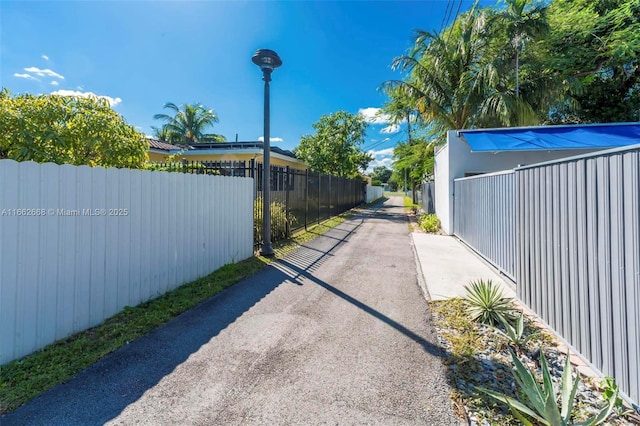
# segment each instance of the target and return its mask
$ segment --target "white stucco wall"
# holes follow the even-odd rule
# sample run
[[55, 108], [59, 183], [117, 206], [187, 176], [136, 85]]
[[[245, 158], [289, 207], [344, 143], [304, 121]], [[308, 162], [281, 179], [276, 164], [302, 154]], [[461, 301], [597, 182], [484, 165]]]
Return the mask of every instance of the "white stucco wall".
[[570, 150], [526, 151], [494, 152], [472, 152], [470, 147], [462, 138], [457, 135], [457, 131], [449, 131], [447, 137], [447, 144], [436, 150], [434, 178], [435, 182], [436, 213], [441, 222], [442, 230], [449, 234], [453, 234], [453, 215], [454, 179], [464, 177], [466, 173], [487, 173], [512, 169], [520, 165], [528, 165], [582, 154], [602, 149]]

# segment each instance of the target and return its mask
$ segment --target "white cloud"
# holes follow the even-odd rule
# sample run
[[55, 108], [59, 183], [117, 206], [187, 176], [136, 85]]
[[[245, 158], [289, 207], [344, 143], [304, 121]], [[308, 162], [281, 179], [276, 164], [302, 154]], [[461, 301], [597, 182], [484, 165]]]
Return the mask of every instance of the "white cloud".
[[96, 97], [100, 99], [106, 99], [109, 103], [111, 107], [113, 107], [120, 103], [123, 100], [120, 98], [114, 98], [107, 96], [101, 96], [91, 92], [84, 92], [68, 90], [58, 90], [51, 93], [54, 95], [68, 96], [85, 97]]
[[367, 154], [371, 154], [374, 158], [374, 160], [370, 162], [367, 168], [366, 173], [371, 173], [375, 167], [382, 166], [389, 168], [391, 168], [393, 161], [393, 155], [394, 147], [377, 150], [369, 150]]
[[400, 128], [400, 126], [396, 124], [391, 124], [381, 129], [380, 132], [382, 134], [393, 134], [399, 132]]
[[381, 157], [388, 157], [393, 155], [394, 149], [395, 148], [385, 148], [387, 149], [377, 150], [379, 151], [371, 150], [367, 152], [372, 155], [376, 158]]
[[382, 113], [382, 109], [380, 108], [368, 107], [370, 108], [363, 108], [359, 109], [358, 113], [362, 115], [367, 123], [372, 124], [389, 124], [391, 121], [391, 117], [387, 114]]
[[14, 77], [27, 79], [28, 80], [41, 81], [29, 74], [24, 74], [14, 73]]
[[[283, 142], [283, 139], [279, 137], [270, 137], [270, 142]], [[264, 136], [260, 136], [258, 139], [260, 142], [264, 141]]]
[[370, 162], [366, 170], [366, 173], [369, 174], [372, 172], [375, 167], [382, 166], [389, 168], [391, 168], [393, 161], [392, 157], [388, 157], [378, 160], [374, 160]]
[[84, 90], [84, 87], [82, 85], [78, 85], [80, 86], [77, 86], [77, 90]]
[[43, 54], [43, 55], [40, 57], [46, 61], [50, 60], [49, 59], [49, 58], [48, 56]]
[[42, 69], [35, 67], [31, 67], [27, 68], [24, 68], [24, 71], [35, 74], [42, 77], [47, 76], [56, 78], [60, 79], [64, 79], [64, 76], [61, 75], [49, 69]]
[[56, 86], [60, 85], [59, 84], [58, 81], [54, 81], [56, 80], [50, 82], [52, 83], [49, 84]]

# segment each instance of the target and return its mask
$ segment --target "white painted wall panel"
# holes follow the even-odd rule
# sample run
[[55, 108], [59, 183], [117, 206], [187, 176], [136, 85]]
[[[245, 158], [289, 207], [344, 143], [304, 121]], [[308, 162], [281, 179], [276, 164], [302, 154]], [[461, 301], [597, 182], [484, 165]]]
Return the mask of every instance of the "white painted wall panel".
[[123, 309], [156, 297], [182, 284], [206, 275], [227, 263], [243, 260], [253, 255], [253, 229], [252, 179], [119, 169], [108, 169], [0, 160], [0, 315], [0, 365], [16, 359], [78, 331], [94, 326]]

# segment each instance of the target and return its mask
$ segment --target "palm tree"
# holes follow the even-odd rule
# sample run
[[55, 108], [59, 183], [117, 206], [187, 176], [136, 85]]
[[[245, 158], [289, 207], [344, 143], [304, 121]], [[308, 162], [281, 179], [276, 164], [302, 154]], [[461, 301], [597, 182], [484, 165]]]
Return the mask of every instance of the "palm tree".
[[505, 66], [497, 56], [502, 47], [497, 45], [495, 38], [496, 28], [490, 9], [473, 10], [459, 16], [447, 30], [440, 34], [423, 31], [416, 31], [415, 45], [408, 55], [397, 58], [392, 66], [406, 73], [404, 80], [383, 82], [383, 88], [400, 88], [403, 95], [410, 98], [410, 103], [417, 109], [420, 119], [428, 128], [427, 136], [438, 143], [444, 142], [447, 131], [456, 129], [526, 125], [540, 122], [529, 99], [518, 96], [505, 80]]
[[171, 133], [166, 126], [160, 127], [151, 126], [153, 133], [153, 137], [158, 140], [171, 143], [179, 143], [179, 137], [175, 136], [179, 136]]
[[174, 112], [174, 115], [160, 114], [154, 115], [154, 119], [165, 121], [160, 134], [168, 138], [167, 142], [179, 143], [187, 145], [200, 142], [223, 142], [227, 140], [223, 136], [217, 134], [205, 133], [208, 127], [211, 127], [218, 122], [218, 117], [213, 110], [207, 108], [200, 104], [189, 104], [181, 105], [182, 109], [173, 103], [169, 102], [164, 105], [164, 109], [168, 109]]
[[485, 98], [487, 84], [492, 75], [486, 64], [479, 61], [485, 56], [487, 48], [486, 12], [473, 10], [459, 17], [445, 33], [437, 34], [420, 30], [416, 31], [415, 43], [410, 53], [394, 60], [393, 68], [408, 73], [403, 81], [388, 81], [382, 84], [387, 89], [395, 87], [401, 90], [402, 95], [409, 98], [408, 104], [416, 108], [421, 119], [430, 129], [429, 134], [440, 142], [444, 142], [447, 130], [470, 128], [474, 125], [474, 120], [479, 114]]
[[508, 7], [496, 15], [497, 19], [503, 26], [510, 41], [509, 45], [513, 50], [512, 52], [515, 64], [515, 90], [516, 96], [520, 96], [520, 58], [522, 49], [527, 41], [534, 41], [546, 35], [549, 31], [549, 27], [546, 17], [547, 6], [539, 4], [534, 6], [532, 0], [504, 0]]

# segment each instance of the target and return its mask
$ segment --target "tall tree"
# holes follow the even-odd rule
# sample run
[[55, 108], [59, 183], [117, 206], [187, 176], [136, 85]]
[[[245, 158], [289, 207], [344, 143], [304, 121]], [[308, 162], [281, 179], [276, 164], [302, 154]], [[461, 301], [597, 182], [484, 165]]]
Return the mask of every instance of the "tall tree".
[[364, 138], [367, 126], [365, 119], [359, 114], [355, 115], [344, 111], [340, 111], [327, 115], [323, 115], [313, 126], [315, 134], [302, 136], [300, 143], [294, 150], [296, 156], [306, 162], [312, 170], [337, 176], [352, 178], [358, 176], [360, 170], [364, 171], [373, 159], [371, 155], [362, 151], [361, 147], [364, 142]]
[[225, 136], [210, 133], [206, 133], [207, 129], [219, 121], [217, 116], [214, 111], [200, 104], [186, 104], [179, 107], [175, 104], [170, 102], [163, 106], [173, 112], [173, 115], [163, 114], [158, 114], [154, 115], [154, 119], [165, 121], [162, 130], [169, 138], [168, 142], [179, 143], [187, 145], [200, 142], [222, 142], [226, 141]]
[[95, 97], [75, 97], [43, 94], [39, 95], [25, 94], [14, 96], [6, 89], [0, 91], [0, 159], [7, 158], [19, 161], [53, 162], [59, 164], [66, 164], [130, 168], [142, 168], [148, 159], [147, 153], [149, 146], [145, 138], [112, 109], [106, 100]]
[[537, 41], [549, 33], [549, 26], [546, 17], [547, 6], [541, 3], [537, 3], [532, 0], [505, 0], [506, 8], [498, 12], [494, 17], [498, 22], [498, 30], [504, 30], [506, 37], [509, 42], [504, 44], [504, 49], [507, 59], [512, 62], [515, 69], [515, 95], [520, 97], [520, 57], [522, 51], [528, 43]]
[[551, 108], [550, 123], [576, 123], [633, 121], [640, 120], [640, 15], [640, 0], [554, 0], [549, 7], [548, 15], [551, 32], [538, 46], [539, 55], [564, 85], [567, 96]]
[[406, 73], [404, 80], [383, 82], [385, 88], [401, 88], [403, 95], [409, 98], [409, 103], [418, 110], [420, 118], [428, 128], [429, 139], [440, 143], [444, 142], [447, 130], [515, 124], [514, 119], [530, 121], [537, 118], [532, 108], [526, 101], [515, 96], [514, 91], [502, 90], [500, 83], [500, 71], [492, 61], [492, 29], [488, 22], [489, 14], [487, 10], [474, 9], [458, 17], [451, 27], [441, 34], [437, 34], [420, 30], [416, 32], [415, 44], [410, 53], [395, 59], [392, 67]]
[[378, 180], [383, 183], [387, 183], [390, 178], [392, 174], [392, 170], [384, 166], [376, 166], [378, 167], [374, 167], [370, 176], [373, 180]]
[[180, 143], [180, 139], [179, 135], [174, 134], [168, 130], [166, 126], [159, 127], [151, 126], [153, 133], [153, 137], [158, 140], [171, 143]]

